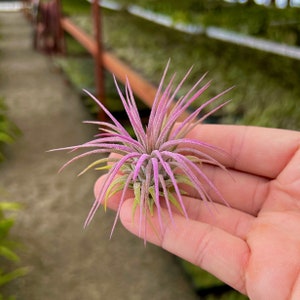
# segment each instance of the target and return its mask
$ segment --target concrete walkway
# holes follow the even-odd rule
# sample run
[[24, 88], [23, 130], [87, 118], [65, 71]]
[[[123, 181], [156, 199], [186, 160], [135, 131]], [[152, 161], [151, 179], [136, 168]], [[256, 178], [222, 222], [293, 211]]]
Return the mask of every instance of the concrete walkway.
[[183, 299], [188, 300], [197, 299], [173, 256], [149, 244], [145, 248], [142, 241], [127, 233], [121, 226], [117, 226], [113, 239], [108, 239], [114, 216], [110, 213], [99, 212], [87, 230], [83, 230], [83, 223], [93, 200], [93, 184], [98, 174], [91, 172], [77, 179], [76, 174], [88, 162], [84, 161], [71, 166], [57, 176], [57, 170], [69, 157], [65, 152], [45, 153], [49, 149], [76, 144], [90, 139], [94, 133], [95, 127], [81, 124], [82, 120], [90, 119], [77, 94], [65, 83], [62, 75], [54, 67], [50, 59], [31, 50], [31, 26], [20, 12], [8, 13], [0, 13], [0, 96], [4, 97], [9, 107], [10, 117], [22, 130], [23, 134], [9, 149], [7, 160], [0, 165], [0, 189], [5, 189], [6, 195], [0, 195], [2, 201], [17, 201], [23, 204], [24, 208], [17, 216], [17, 223], [13, 231], [15, 238], [22, 242], [23, 248], [19, 250], [23, 267], [27, 265], [31, 271], [28, 275], [13, 282], [7, 289], [19, 300], [106, 300], [125, 299], [136, 300]]

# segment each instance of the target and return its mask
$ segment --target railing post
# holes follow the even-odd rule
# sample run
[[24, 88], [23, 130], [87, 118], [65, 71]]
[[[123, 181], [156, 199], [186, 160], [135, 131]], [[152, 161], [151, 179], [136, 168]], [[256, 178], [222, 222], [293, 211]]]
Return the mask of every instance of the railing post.
[[58, 52], [62, 54], [65, 54], [66, 51], [65, 46], [65, 42], [64, 31], [61, 25], [62, 13], [62, 5], [61, 0], [56, 0], [57, 12], [57, 19], [58, 17], [57, 24], [57, 31], [58, 47]]
[[[105, 106], [105, 93], [104, 78], [103, 61], [102, 36], [101, 28], [102, 28], [100, 11], [99, 4], [100, 0], [93, 0], [92, 7], [93, 22], [94, 32], [94, 36], [97, 50], [94, 58], [95, 60], [95, 69], [96, 91], [96, 95], [100, 102], [101, 101]], [[106, 116], [103, 110], [99, 110], [98, 117], [100, 120], [104, 120]]]

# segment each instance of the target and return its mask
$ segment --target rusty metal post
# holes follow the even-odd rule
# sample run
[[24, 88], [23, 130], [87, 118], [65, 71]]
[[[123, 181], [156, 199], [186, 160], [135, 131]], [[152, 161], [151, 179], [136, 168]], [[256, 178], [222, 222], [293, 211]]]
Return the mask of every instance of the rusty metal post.
[[[102, 29], [100, 10], [99, 5], [100, 7], [100, 0], [93, 0], [92, 7], [93, 22], [94, 32], [94, 38], [96, 43], [96, 47], [97, 49], [96, 54], [94, 58], [95, 62], [95, 69], [96, 91], [96, 95], [100, 102], [101, 101], [105, 106], [105, 94], [104, 77], [104, 73], [102, 57], [103, 56], [102, 41], [102, 36], [101, 27]], [[103, 110], [99, 110], [98, 117], [100, 120], [104, 120], [106, 116]]]
[[66, 53], [66, 49], [65, 40], [64, 31], [61, 25], [62, 13], [62, 5], [61, 0], [56, 0], [57, 10], [57, 15], [58, 19], [57, 22], [57, 30], [58, 48], [58, 52], [62, 54], [64, 54]]

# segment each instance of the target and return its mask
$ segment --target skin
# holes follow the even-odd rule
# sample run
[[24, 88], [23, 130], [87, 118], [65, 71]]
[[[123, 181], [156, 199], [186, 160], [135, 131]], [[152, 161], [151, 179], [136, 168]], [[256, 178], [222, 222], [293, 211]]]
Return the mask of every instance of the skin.
[[[160, 230], [156, 214], [151, 219], [151, 225], [147, 224], [146, 240], [206, 270], [248, 297], [257, 300], [271, 299], [275, 300], [300, 299], [300, 132], [284, 130], [253, 127], [221, 125], [200, 125], [189, 133], [189, 137], [209, 143], [225, 150], [226, 154], [210, 153], [228, 168], [228, 172], [212, 166], [202, 166], [209, 177], [228, 203], [227, 207], [214, 192], [210, 191], [215, 204], [208, 204], [198, 199], [194, 190], [190, 189], [188, 195], [184, 199], [189, 219], [174, 211], [174, 223], [166, 217], [164, 231]], [[134, 234], [139, 236], [139, 209], [132, 219], [132, 193], [128, 192], [127, 199], [122, 205], [120, 219], [125, 228]], [[116, 194], [108, 200], [108, 206], [112, 209], [117, 210], [120, 194]], [[95, 194], [101, 189], [103, 177], [95, 183]], [[140, 237], [144, 238], [142, 229]], [[167, 209], [163, 215], [167, 216]]]

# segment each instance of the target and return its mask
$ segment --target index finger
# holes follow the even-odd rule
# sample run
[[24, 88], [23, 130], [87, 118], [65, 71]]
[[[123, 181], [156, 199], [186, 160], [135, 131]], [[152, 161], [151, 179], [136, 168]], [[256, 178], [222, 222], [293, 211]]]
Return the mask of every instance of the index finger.
[[228, 155], [221, 155], [217, 154], [218, 161], [228, 168], [230, 168], [260, 176], [271, 178], [276, 178], [288, 163], [292, 156], [297, 150], [299, 146], [300, 132], [289, 130], [268, 128], [249, 126], [227, 125], [208, 125], [204, 124], [196, 127], [188, 133], [188, 137], [208, 143], [224, 150]]

